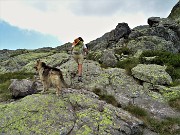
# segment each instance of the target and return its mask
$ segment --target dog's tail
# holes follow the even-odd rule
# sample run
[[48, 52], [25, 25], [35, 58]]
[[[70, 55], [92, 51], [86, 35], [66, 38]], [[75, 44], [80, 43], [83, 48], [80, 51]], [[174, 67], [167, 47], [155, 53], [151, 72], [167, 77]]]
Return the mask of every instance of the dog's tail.
[[60, 69], [59, 75], [60, 73], [60, 79], [62, 83], [65, 88], [68, 88], [69, 86], [65, 81], [62, 73]]

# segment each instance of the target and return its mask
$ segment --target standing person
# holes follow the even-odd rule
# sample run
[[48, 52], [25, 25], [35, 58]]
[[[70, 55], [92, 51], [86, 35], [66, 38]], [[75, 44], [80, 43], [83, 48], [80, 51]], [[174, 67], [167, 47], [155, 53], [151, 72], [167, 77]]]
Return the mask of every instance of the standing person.
[[81, 37], [77, 37], [79, 38], [76, 38], [72, 44], [72, 52], [74, 59], [77, 63], [78, 65], [78, 81], [81, 82], [82, 82], [82, 66], [84, 58], [84, 55], [87, 55], [88, 51], [87, 47], [84, 43], [84, 41]]

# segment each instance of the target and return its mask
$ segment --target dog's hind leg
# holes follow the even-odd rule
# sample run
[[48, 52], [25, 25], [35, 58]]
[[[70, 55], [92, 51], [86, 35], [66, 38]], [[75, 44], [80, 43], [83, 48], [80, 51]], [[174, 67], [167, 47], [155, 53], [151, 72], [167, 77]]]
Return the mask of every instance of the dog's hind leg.
[[59, 96], [62, 92], [62, 88], [59, 84], [56, 88], [56, 95]]

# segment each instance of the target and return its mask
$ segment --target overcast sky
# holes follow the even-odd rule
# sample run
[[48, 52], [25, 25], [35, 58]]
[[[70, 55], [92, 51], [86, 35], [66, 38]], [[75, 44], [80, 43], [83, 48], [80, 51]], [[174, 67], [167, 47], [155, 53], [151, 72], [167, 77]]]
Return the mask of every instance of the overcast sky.
[[47, 34], [51, 34], [57, 37], [61, 43], [72, 42], [75, 38], [80, 36], [84, 38], [86, 44], [87, 43], [99, 37], [115, 28], [118, 23], [124, 22], [128, 23], [131, 28], [141, 25], [147, 25], [147, 18], [154, 16], [163, 17], [167, 17], [173, 7], [179, 0], [0, 0], [0, 19], [6, 21], [12, 25], [17, 26], [24, 29], [35, 30], [39, 32]]

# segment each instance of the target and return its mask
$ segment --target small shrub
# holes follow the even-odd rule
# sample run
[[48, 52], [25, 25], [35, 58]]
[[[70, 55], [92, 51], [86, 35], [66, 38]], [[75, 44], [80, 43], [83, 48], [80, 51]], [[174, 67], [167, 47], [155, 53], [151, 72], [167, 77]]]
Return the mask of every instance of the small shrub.
[[173, 66], [169, 65], [170, 66], [167, 66], [166, 71], [172, 78], [174, 82], [175, 80], [180, 78], [180, 68], [174, 68]]
[[110, 104], [111, 104], [116, 107], [121, 107], [121, 106], [116, 100], [114, 96], [110, 95], [100, 95], [100, 99], [105, 101]]
[[115, 54], [121, 55], [123, 52], [124, 55], [128, 55], [132, 54], [132, 50], [126, 47], [121, 47], [123, 48], [116, 48], [115, 50]]
[[138, 63], [139, 65], [139, 60], [136, 58], [129, 58], [127, 59], [126, 59], [122, 61], [118, 61], [116, 67], [125, 69], [128, 75], [131, 75], [132, 74], [131, 69], [135, 67], [135, 65], [136, 67]]
[[[167, 56], [168, 58], [171, 53], [170, 52], [156, 51], [145, 51], [141, 54], [140, 58], [140, 62], [146, 64], [153, 64], [163, 65], [168, 62], [166, 62], [167, 60]], [[143, 57], [154, 57], [152, 56], [157, 56], [155, 58], [150, 61], [148, 61]]]
[[[173, 81], [174, 81], [180, 78], [180, 55], [179, 53], [175, 54], [171, 53], [172, 52], [160, 51], [144, 51], [141, 55], [139, 59], [140, 63], [147, 64], [154, 64], [163, 65], [161, 66], [166, 65], [167, 67], [166, 72], [172, 77]], [[156, 56], [154, 59], [150, 60], [146, 60], [145, 57], [153, 57]], [[180, 84], [180, 83], [176, 83], [177, 85]]]
[[96, 88], [92, 91], [97, 95], [101, 95], [102, 93], [101, 94], [101, 89], [97, 88]]
[[105, 64], [101, 63], [100, 66], [101, 68], [108, 69], [110, 67]]
[[[180, 67], [180, 55], [179, 53], [175, 54], [171, 53], [172, 52], [160, 51], [145, 51], [141, 54], [140, 58], [140, 62], [146, 64], [151, 64], [166, 65], [170, 65], [176, 68], [176, 67]], [[143, 58], [146, 57], [152, 57], [154, 56], [158, 56], [156, 57], [152, 60], [151, 61], [147, 61]]]
[[175, 98], [170, 100], [169, 103], [170, 106], [178, 110], [179, 112], [180, 110], [180, 94], [179, 96]]
[[169, 87], [172, 87], [180, 85], [180, 79], [175, 79], [177, 80], [173, 80], [173, 81], [170, 85]]
[[174, 129], [173, 127], [180, 124], [180, 118], [167, 118], [163, 120], [158, 120], [154, 118], [149, 118], [151, 117], [147, 118], [147, 123], [146, 123], [149, 128], [154, 131], [160, 134], [161, 135], [175, 135], [180, 134], [180, 131], [178, 129]]
[[102, 53], [98, 51], [96, 52], [89, 52], [87, 56], [87, 59], [96, 61], [100, 62], [99, 61], [102, 55]]

